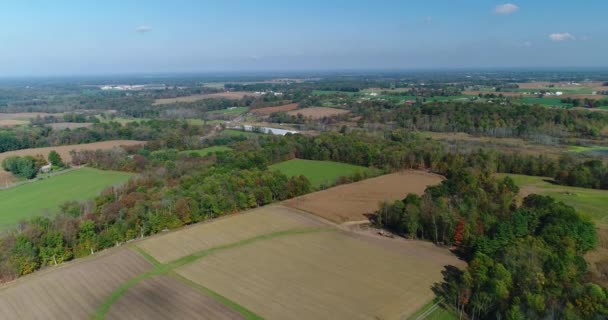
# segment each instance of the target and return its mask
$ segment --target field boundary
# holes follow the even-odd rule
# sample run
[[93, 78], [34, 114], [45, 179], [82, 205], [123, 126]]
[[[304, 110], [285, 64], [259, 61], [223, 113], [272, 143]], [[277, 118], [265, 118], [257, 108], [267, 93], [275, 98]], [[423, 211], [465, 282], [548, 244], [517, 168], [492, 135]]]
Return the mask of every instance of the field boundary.
[[[147, 260], [154, 265], [154, 269], [141, 274], [128, 280], [120, 286], [106, 298], [98, 308], [92, 318], [95, 319], [104, 319], [113, 304], [121, 298], [131, 287], [148, 278], [159, 275], [170, 274], [175, 269], [194, 262], [206, 256], [216, 252], [230, 249], [254, 243], [260, 241], [286, 236], [319, 232], [326, 232], [337, 231], [338, 229], [331, 227], [312, 227], [287, 230], [266, 234], [219, 246], [207, 249], [182, 257], [170, 262], [163, 264], [158, 261], [142, 249], [137, 247], [130, 249], [142, 255]], [[262, 319], [249, 310], [245, 314], [241, 312], [247, 309], [233, 302], [225, 303], [228, 299], [214, 292], [211, 297], [240, 313], [248, 319]], [[208, 293], [212, 291], [201, 286], [194, 289], [206, 291]], [[257, 318], [249, 318], [247, 314], [255, 316]], [[234, 306], [238, 306], [235, 310]]]

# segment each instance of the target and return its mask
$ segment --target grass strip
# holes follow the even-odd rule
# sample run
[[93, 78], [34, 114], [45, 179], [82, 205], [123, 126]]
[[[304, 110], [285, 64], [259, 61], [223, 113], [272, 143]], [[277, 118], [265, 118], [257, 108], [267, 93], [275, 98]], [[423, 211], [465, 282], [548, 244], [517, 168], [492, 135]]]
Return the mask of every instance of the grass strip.
[[[154, 276], [166, 274], [177, 268], [194, 262], [208, 255], [216, 252], [233, 248], [249, 244], [259, 241], [271, 239], [284, 236], [310, 233], [326, 231], [334, 231], [337, 229], [331, 228], [305, 228], [301, 229], [296, 229], [281, 231], [263, 235], [200, 251], [167, 263], [163, 264], [158, 261], [150, 255], [140, 248], [135, 247], [133, 250], [141, 254], [147, 260], [154, 265], [154, 269], [141, 274], [129, 280], [122, 284], [106, 298], [93, 315], [93, 319], [104, 319], [113, 304], [121, 298], [125, 294], [127, 290], [141, 281]], [[247, 309], [231, 301], [226, 305], [241, 313], [241, 311]], [[215, 293], [210, 294], [213, 298], [220, 297], [219, 301], [223, 303], [230, 300]], [[206, 289], [207, 294], [213, 291]], [[248, 312], [255, 316], [252, 312]], [[242, 313], [246, 317], [248, 316]]]

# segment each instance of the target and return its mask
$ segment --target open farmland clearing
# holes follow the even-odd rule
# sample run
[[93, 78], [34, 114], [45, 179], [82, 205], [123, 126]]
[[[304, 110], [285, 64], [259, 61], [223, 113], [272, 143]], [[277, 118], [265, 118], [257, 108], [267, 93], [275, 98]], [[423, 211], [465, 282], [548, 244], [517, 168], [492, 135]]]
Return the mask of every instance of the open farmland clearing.
[[[430, 286], [441, 279], [441, 271], [445, 264], [458, 264], [457, 259], [436, 248], [433, 253], [426, 252], [426, 248], [416, 248], [408, 255], [403, 251], [397, 252], [342, 231], [297, 234], [275, 238], [270, 241], [262, 241], [211, 254], [203, 259], [177, 269], [177, 273], [218, 293], [269, 319], [352, 319], [397, 318], [413, 313], [434, 296]], [[436, 259], [420, 258], [425, 255], [438, 254], [441, 258]]]
[[48, 147], [24, 149], [0, 153], [0, 162], [6, 158], [12, 156], [30, 156], [43, 155], [44, 157], [48, 156], [49, 152], [53, 150], [59, 153], [64, 162], [71, 162], [71, 158], [70, 151], [74, 150], [79, 151], [92, 150], [90, 151], [111, 149], [114, 147], [126, 146], [143, 145], [145, 141], [127, 140], [110, 140], [112, 141], [107, 141], [84, 144], [68, 145]]
[[140, 282], [128, 290], [111, 308], [105, 318], [108, 319], [228, 319], [245, 319], [241, 314], [227, 307], [220, 302], [175, 279], [165, 275], [157, 275]]
[[427, 186], [439, 184], [443, 180], [442, 176], [421, 171], [410, 170], [381, 176], [313, 193], [285, 201], [285, 205], [315, 214], [326, 219], [339, 223], [351, 221], [359, 221], [368, 219], [366, 215], [376, 211], [380, 202], [387, 201], [401, 200], [411, 193], [422, 195]]
[[49, 126], [55, 130], [74, 129], [91, 127], [94, 123], [83, 123], [63, 122], [60, 122], [56, 123], [51, 123], [47, 125]]
[[112, 292], [124, 282], [133, 277], [150, 269], [152, 265], [135, 252], [123, 249], [117, 249], [53, 268], [19, 279], [0, 288], [0, 307], [2, 319], [86, 319], [90, 317], [104, 298]]
[[285, 105], [272, 107], [259, 108], [251, 111], [254, 113], [265, 115], [268, 115], [277, 112], [284, 112], [294, 110], [298, 108], [298, 104], [296, 103], [293, 103]]
[[185, 103], [194, 102], [199, 100], [210, 99], [222, 99], [239, 100], [249, 95], [253, 95], [253, 93], [249, 92], [233, 91], [235, 92], [224, 92], [209, 94], [200, 94], [180, 97], [172, 98], [164, 98], [155, 100], [154, 105], [158, 105], [178, 103]]
[[311, 118], [315, 120], [333, 116], [346, 114], [350, 113], [350, 110], [322, 107], [312, 107], [308, 108], [305, 108], [288, 112], [289, 115], [296, 116], [300, 114], [306, 118]]
[[76, 200], [88, 200], [93, 198], [107, 187], [124, 183], [131, 177], [130, 173], [111, 171], [106, 171], [89, 168], [80, 168], [48, 178], [27, 183], [0, 191], [0, 226], [0, 230], [12, 226], [21, 220], [47, 213], [54, 213], [58, 211], [60, 205], [67, 201]]
[[272, 205], [248, 211], [245, 213], [228, 216], [213, 220], [207, 223], [202, 223], [176, 231], [150, 238], [137, 244], [142, 249], [159, 261], [165, 263], [197, 252], [266, 234], [300, 228], [306, 228], [323, 226], [324, 224], [313, 217], [298, 214], [294, 210], [278, 205]]
[[0, 127], [11, 127], [27, 124], [30, 122], [23, 120], [17, 120], [11, 119], [9, 120], [0, 120]]
[[329, 161], [324, 161], [297, 159], [293, 159], [269, 166], [269, 169], [277, 170], [290, 177], [304, 175], [310, 182], [313, 187], [318, 187], [324, 184], [329, 186], [334, 184], [340, 176], [350, 176], [359, 173], [363, 174], [371, 172], [371, 169], [365, 167], [342, 163]]

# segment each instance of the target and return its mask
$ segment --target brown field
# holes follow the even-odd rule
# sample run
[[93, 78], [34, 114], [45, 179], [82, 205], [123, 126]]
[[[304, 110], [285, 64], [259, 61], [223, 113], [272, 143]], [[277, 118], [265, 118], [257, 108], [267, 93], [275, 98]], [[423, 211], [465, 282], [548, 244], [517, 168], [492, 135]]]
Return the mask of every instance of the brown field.
[[207, 223], [203, 223], [151, 238], [138, 243], [137, 246], [146, 251], [160, 262], [165, 263], [196, 252], [258, 236], [275, 232], [321, 225], [319, 221], [307, 216], [298, 214], [291, 209], [276, 205], [251, 210], [245, 213], [237, 214], [213, 220]]
[[20, 113], [0, 113], [0, 120], [28, 120], [32, 118], [36, 118], [38, 116], [42, 117], [46, 116], [55, 115], [61, 115], [63, 114], [58, 114], [39, 112], [24, 112]]
[[293, 103], [289, 104], [280, 106], [270, 107], [261, 108], [252, 110], [252, 112], [257, 114], [268, 115], [275, 112], [281, 112], [294, 110], [298, 108], [298, 104], [296, 103]]
[[307, 118], [309, 117], [313, 119], [317, 119], [350, 113], [350, 110], [339, 109], [335, 108], [319, 107], [309, 107], [311, 108], [306, 108], [298, 110], [288, 112], [289, 115], [295, 115], [301, 114]]
[[18, 180], [9, 172], [3, 171], [5, 170], [0, 170], [0, 187], [3, 187], [8, 186], [12, 184]]
[[223, 319], [245, 319], [239, 313], [225, 306], [216, 300], [177, 280], [167, 276], [156, 276], [144, 280], [128, 290], [121, 298], [112, 305], [105, 319]]
[[83, 128], [87, 128], [92, 126], [92, 123], [76, 123], [64, 122], [61, 122], [57, 123], [52, 123], [48, 125], [55, 130], [72, 129]]
[[130, 146], [143, 144], [146, 142], [131, 140], [113, 140], [111, 141], [106, 141], [86, 144], [82, 144], [61, 146], [38, 148], [25, 149], [0, 153], [0, 162], [10, 156], [22, 156], [29, 155], [31, 156], [42, 155], [46, 158], [51, 150], [54, 150], [59, 153], [62, 158], [65, 162], [71, 162], [70, 151], [74, 150], [78, 151], [87, 150], [110, 149], [117, 146]]
[[[367, 236], [338, 231], [322, 231], [313, 233], [297, 234], [260, 241], [211, 254], [193, 263], [177, 269], [177, 273], [224, 296], [267, 319], [389, 319], [406, 318], [433, 298], [432, 284], [442, 279], [441, 271], [446, 264], [460, 265], [459, 261], [446, 250], [435, 247], [429, 243], [388, 238], [369, 240]], [[398, 242], [398, 251], [395, 244], [383, 244], [392, 241]]]
[[234, 91], [236, 92], [225, 92], [209, 94], [200, 94], [181, 97], [174, 98], [170, 98], [156, 99], [153, 104], [156, 105], [168, 104], [177, 103], [185, 103], [192, 102], [205, 99], [217, 99], [219, 98], [235, 100], [239, 100], [247, 96], [251, 96], [255, 94], [248, 92]]
[[376, 211], [380, 202], [404, 199], [410, 193], [423, 194], [427, 186], [439, 184], [443, 180], [442, 176], [421, 171], [409, 170], [407, 171], [399, 172], [340, 186], [306, 195], [285, 201], [285, 205], [318, 215], [324, 218], [338, 223], [367, 220], [367, 215]]
[[30, 122], [24, 120], [6, 119], [4, 120], [0, 120], [0, 127], [9, 127], [27, 124]]
[[2, 313], [0, 317], [4, 319], [85, 319], [89, 318], [106, 297], [124, 282], [133, 277], [148, 270], [152, 267], [146, 260], [136, 253], [125, 249], [118, 249], [80, 260], [24, 277], [7, 285], [0, 287], [0, 309]]

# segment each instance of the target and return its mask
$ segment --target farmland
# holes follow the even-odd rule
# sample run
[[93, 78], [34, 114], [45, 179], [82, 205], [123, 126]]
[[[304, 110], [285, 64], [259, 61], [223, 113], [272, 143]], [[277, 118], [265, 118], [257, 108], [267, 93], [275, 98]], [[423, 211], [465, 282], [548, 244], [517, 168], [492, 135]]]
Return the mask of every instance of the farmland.
[[246, 107], [234, 107], [232, 108], [224, 109], [220, 110], [216, 110], [208, 112], [210, 114], [223, 114], [227, 115], [232, 114], [238, 114], [247, 112], [250, 109]]
[[115, 250], [49, 269], [16, 281], [0, 288], [0, 308], [2, 312], [2, 317], [8, 319], [86, 319], [90, 317], [104, 298], [116, 289], [124, 282], [137, 275], [151, 269], [152, 265], [136, 253], [125, 249]]
[[180, 97], [174, 98], [168, 98], [156, 99], [153, 104], [158, 105], [178, 103], [187, 103], [205, 99], [222, 99], [239, 100], [248, 95], [253, 95], [253, 93], [247, 92], [220, 92], [222, 93], [204, 94], [200, 94]]
[[298, 104], [296, 103], [293, 103], [285, 105], [272, 107], [268, 107], [255, 109], [252, 111], [255, 113], [264, 115], [268, 115], [275, 112], [284, 112], [294, 110], [298, 108]]
[[522, 175], [508, 174], [522, 190], [520, 192], [522, 197], [532, 193], [548, 195], [573, 207], [580, 212], [592, 218], [597, 224], [608, 226], [608, 213], [606, 209], [608, 206], [608, 190], [600, 190], [557, 185], [550, 182], [550, 178], [537, 177]]
[[306, 118], [319, 119], [326, 117], [330, 117], [333, 116], [347, 114], [351, 112], [348, 110], [334, 108], [320, 107], [312, 107], [291, 111], [287, 114], [295, 116], [300, 114]]
[[76, 123], [64, 122], [61, 122], [57, 123], [52, 123], [48, 125], [55, 130], [73, 129], [82, 128], [86, 128], [92, 126], [92, 123]]
[[82, 168], [41, 180], [35, 181], [0, 191], [0, 225], [0, 230], [13, 225], [20, 220], [39, 215], [45, 212], [55, 213], [63, 202], [73, 200], [88, 200], [98, 195], [104, 188], [126, 182], [132, 174], [121, 172], [105, 171], [89, 168]]
[[312, 186], [317, 188], [323, 185], [330, 186], [334, 184], [339, 177], [345, 176], [349, 177], [357, 173], [364, 174], [372, 172], [369, 168], [348, 164], [329, 161], [322, 161], [298, 159], [291, 159], [293, 160], [286, 161], [272, 165], [268, 168], [278, 170], [289, 177], [303, 175], [310, 181]]
[[439, 184], [443, 180], [441, 176], [420, 171], [410, 170], [377, 177], [306, 195], [286, 201], [286, 205], [295, 208], [318, 215], [326, 219], [339, 223], [353, 221], [368, 220], [367, 215], [377, 210], [379, 202], [399, 200], [405, 198], [409, 193], [422, 194], [427, 186]]
[[59, 153], [62, 158], [65, 162], [71, 162], [71, 158], [70, 151], [74, 150], [76, 151], [106, 149], [110, 149], [114, 147], [140, 145], [144, 144], [144, 141], [126, 140], [113, 140], [111, 141], [107, 141], [84, 144], [71, 145], [37, 148], [25, 149], [0, 153], [0, 162], [10, 156], [24, 156], [28, 155], [31, 156], [42, 155], [46, 158], [50, 151], [54, 150]]
[[5, 120], [0, 120], [0, 127], [10, 127], [17, 126], [27, 124], [30, 122], [23, 120], [7, 119]]

